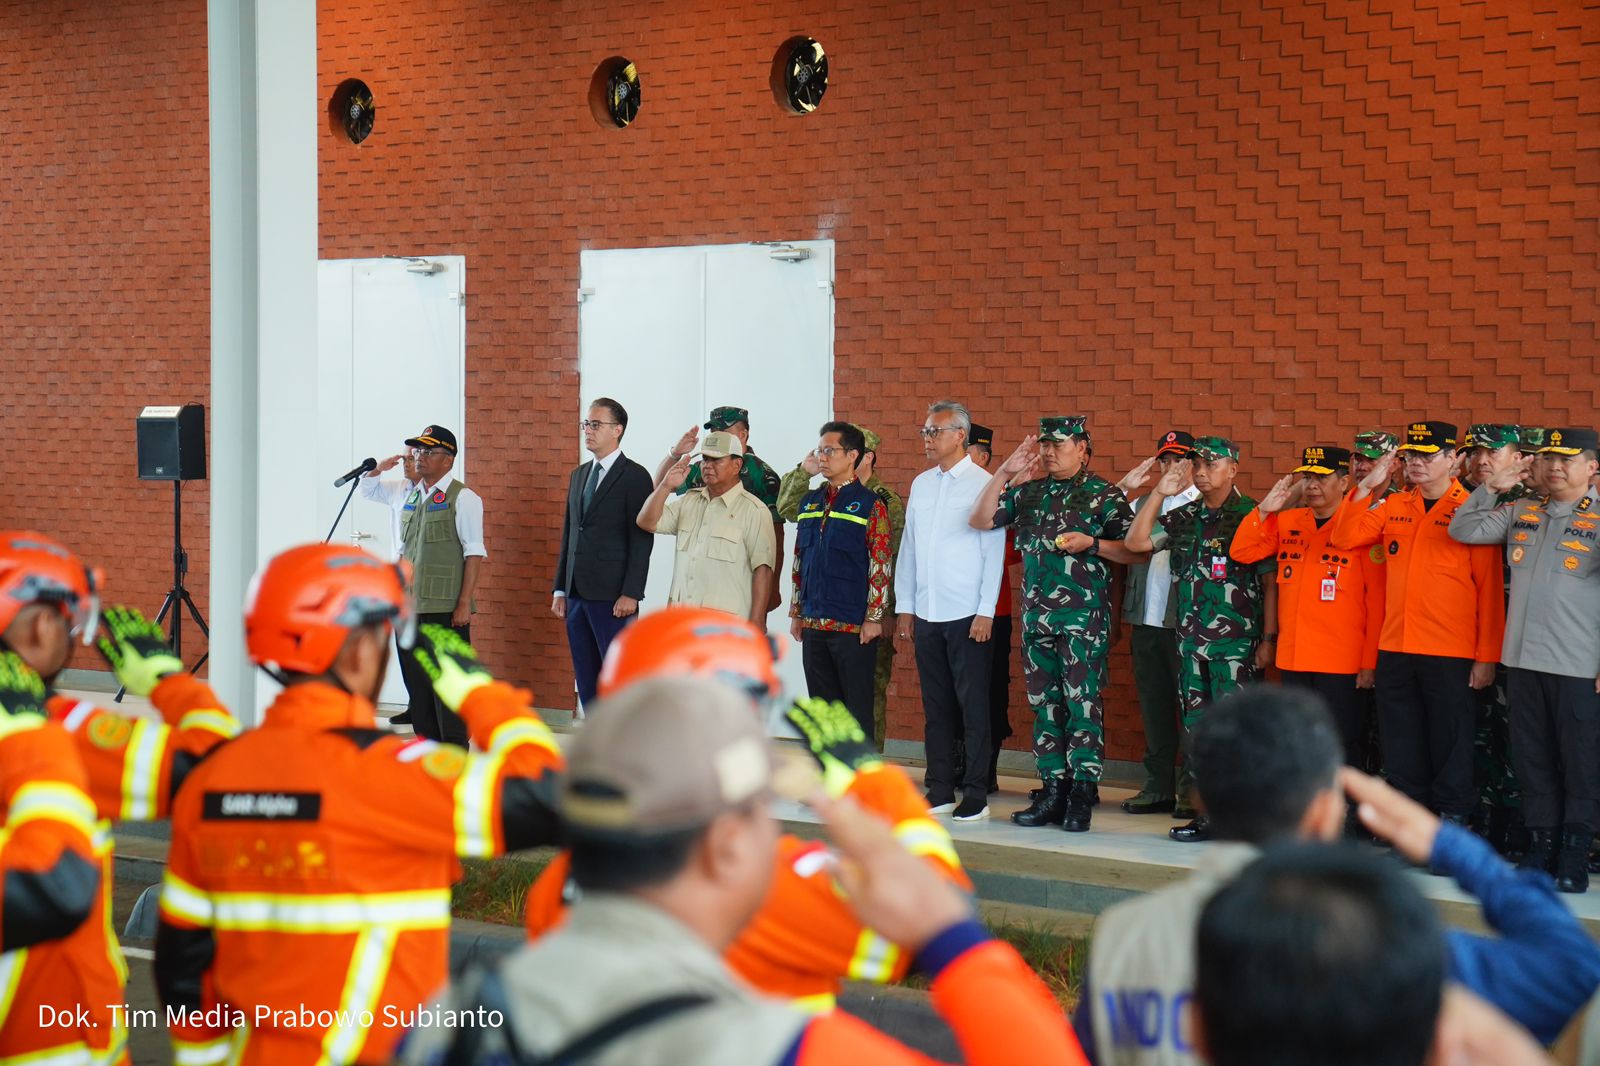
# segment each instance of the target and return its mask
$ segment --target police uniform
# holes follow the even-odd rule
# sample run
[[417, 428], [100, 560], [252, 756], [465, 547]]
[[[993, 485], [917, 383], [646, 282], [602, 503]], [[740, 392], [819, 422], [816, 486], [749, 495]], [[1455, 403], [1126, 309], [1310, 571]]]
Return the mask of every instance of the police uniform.
[[[1548, 862], [1560, 830], [1560, 854], [1556, 869], [1559, 889], [1584, 892], [1588, 878], [1584, 866], [1596, 827], [1600, 827], [1600, 696], [1595, 690], [1600, 668], [1600, 494], [1589, 486], [1578, 500], [1566, 504], [1547, 497], [1499, 504], [1486, 487], [1481, 487], [1458, 509], [1449, 529], [1454, 538], [1470, 544], [1504, 544], [1512, 581], [1502, 658], [1509, 671], [1508, 687], [1512, 757], [1524, 792], [1522, 811], [1533, 838], [1528, 858], [1539, 865]], [[1542, 454], [1575, 455], [1600, 445], [1592, 429], [1555, 429], [1548, 432]]]
[[[1094, 547], [1072, 554], [1057, 546], [1059, 537], [1070, 532], [1085, 533], [1097, 539], [1124, 540], [1131, 526], [1132, 512], [1119, 490], [1105, 480], [1083, 469], [1068, 478], [1042, 477], [1005, 491], [993, 521], [996, 526], [1016, 526], [1017, 546], [1023, 557], [1023, 665], [1030, 707], [1034, 710], [1034, 753], [1045, 790], [1031, 808], [1013, 814], [1013, 821], [1023, 825], [1054, 824], [1065, 816], [1065, 782], [1083, 783], [1085, 795], [1101, 777], [1103, 753], [1103, 698], [1110, 631], [1110, 569]], [[1089, 440], [1083, 416], [1040, 418], [1040, 441]]]

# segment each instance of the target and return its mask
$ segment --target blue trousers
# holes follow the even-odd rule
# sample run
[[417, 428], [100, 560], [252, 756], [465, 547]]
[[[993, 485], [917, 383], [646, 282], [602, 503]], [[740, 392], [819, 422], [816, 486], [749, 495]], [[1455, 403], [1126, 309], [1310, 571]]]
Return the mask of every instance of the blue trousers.
[[565, 623], [580, 702], [585, 708], [595, 700], [599, 673], [607, 650], [615, 637], [637, 614], [620, 619], [613, 616], [614, 601], [589, 600], [569, 595], [566, 599]]

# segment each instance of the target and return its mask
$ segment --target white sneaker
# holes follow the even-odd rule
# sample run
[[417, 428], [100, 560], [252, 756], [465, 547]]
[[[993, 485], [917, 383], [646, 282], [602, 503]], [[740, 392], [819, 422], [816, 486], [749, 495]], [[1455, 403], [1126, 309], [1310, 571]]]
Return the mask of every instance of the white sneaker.
[[985, 820], [989, 818], [989, 809], [985, 799], [976, 797], [964, 797], [960, 804], [954, 807], [952, 816], [954, 820], [965, 821], [972, 821]]
[[934, 814], [944, 814], [953, 812], [957, 808], [957, 804], [953, 799], [951, 801], [935, 805], [930, 802], [929, 813]]

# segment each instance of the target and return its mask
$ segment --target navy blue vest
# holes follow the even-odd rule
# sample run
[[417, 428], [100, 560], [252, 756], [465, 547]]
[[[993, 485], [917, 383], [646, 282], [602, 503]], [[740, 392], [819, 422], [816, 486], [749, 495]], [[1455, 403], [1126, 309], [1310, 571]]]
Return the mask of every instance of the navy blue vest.
[[797, 522], [796, 551], [801, 567], [801, 618], [826, 619], [856, 625], [865, 623], [869, 588], [870, 555], [867, 538], [874, 509], [880, 501], [876, 493], [854, 480], [839, 490], [831, 511], [825, 510], [827, 485], [811, 492], [803, 498]]

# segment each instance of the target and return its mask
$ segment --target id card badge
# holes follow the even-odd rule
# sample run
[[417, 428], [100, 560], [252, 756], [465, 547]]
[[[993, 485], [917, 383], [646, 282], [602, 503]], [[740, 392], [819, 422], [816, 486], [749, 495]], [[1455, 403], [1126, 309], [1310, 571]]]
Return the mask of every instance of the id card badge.
[[1321, 588], [1320, 599], [1324, 602], [1331, 602], [1335, 600], [1336, 592], [1337, 579], [1333, 577], [1325, 577], [1321, 582]]
[[1227, 570], [1228, 560], [1227, 556], [1220, 556], [1214, 555], [1211, 559], [1211, 578], [1214, 580], [1224, 580], [1227, 575]]

